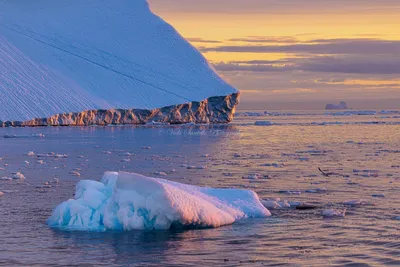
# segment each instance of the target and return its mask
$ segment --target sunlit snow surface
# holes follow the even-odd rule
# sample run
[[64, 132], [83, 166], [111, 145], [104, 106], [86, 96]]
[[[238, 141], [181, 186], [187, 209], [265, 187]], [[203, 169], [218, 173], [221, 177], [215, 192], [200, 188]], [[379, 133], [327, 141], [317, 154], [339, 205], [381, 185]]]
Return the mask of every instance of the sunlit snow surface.
[[261, 204], [257, 195], [250, 190], [204, 188], [173, 182], [166, 180], [147, 177], [137, 174], [122, 172], [118, 173], [108, 172], [104, 176], [101, 182], [86, 180], [79, 182], [76, 189], [75, 198], [61, 204], [56, 208], [48, 222], [49, 226], [75, 230], [141, 230], [168, 229], [172, 227], [196, 228], [215, 227], [230, 224], [239, 219], [254, 217], [263, 217], [270, 216], [270, 212]]
[[151, 12], [146, 0], [84, 0], [57, 1], [49, 0], [27, 1], [3, 0], [0, 4], [0, 120], [27, 120], [38, 117], [48, 117], [57, 113], [81, 111], [91, 109], [128, 108], [154, 108], [192, 101], [198, 101], [213, 96], [223, 96], [237, 91], [219, 77], [200, 53], [177, 33], [173, 27]]

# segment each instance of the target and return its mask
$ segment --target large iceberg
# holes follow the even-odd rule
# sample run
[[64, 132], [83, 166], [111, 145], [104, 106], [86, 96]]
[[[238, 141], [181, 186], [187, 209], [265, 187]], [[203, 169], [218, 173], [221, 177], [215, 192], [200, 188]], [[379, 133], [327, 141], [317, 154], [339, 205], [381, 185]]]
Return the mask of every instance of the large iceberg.
[[0, 126], [75, 125], [102, 124], [114, 123], [119, 124], [144, 123], [155, 120], [177, 123], [196, 122], [227, 122], [231, 120], [237, 104], [237, 90], [222, 80], [203, 56], [170, 25], [152, 13], [146, 0], [43, 0], [29, 1], [1, 0], [0, 5], [0, 122]]
[[261, 203], [257, 194], [251, 190], [231, 189], [220, 189], [206, 188], [183, 184], [166, 180], [147, 177], [138, 174], [122, 172], [106, 172], [101, 182], [86, 180], [80, 181], [76, 188], [75, 198], [67, 201], [56, 207], [48, 221], [48, 226], [69, 230], [101, 231], [112, 230], [124, 231], [135, 230], [152, 230], [176, 228], [198, 228], [217, 227], [234, 223], [237, 220], [245, 218], [266, 217], [272, 215]]

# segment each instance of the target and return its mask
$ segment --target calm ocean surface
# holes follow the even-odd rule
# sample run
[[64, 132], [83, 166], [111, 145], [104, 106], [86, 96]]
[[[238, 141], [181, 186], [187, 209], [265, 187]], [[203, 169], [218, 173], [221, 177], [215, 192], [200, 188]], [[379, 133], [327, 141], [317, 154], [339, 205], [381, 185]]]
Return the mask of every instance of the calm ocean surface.
[[[0, 177], [11, 177], [13, 172], [21, 172], [26, 180], [0, 180], [0, 191], [4, 193], [0, 200], [0, 266], [400, 266], [400, 217], [400, 187], [400, 113], [341, 116], [326, 115], [322, 112], [291, 112], [274, 114], [267, 116], [246, 116], [240, 115], [229, 126], [97, 127], [0, 128]], [[243, 188], [255, 190], [262, 199], [280, 198], [285, 200], [304, 202], [316, 205], [317, 209], [305, 210], [288, 209], [271, 210], [273, 216], [265, 219], [246, 219], [221, 228], [183, 231], [144, 231], [95, 233], [85, 232], [66, 232], [50, 229], [45, 222], [57, 205], [73, 196], [76, 183], [82, 179], [100, 180], [104, 172], [120, 170], [140, 173], [152, 177], [157, 170], [168, 174], [162, 178], [194, 185], [224, 188]], [[323, 219], [322, 212], [328, 208], [345, 209], [344, 201], [363, 199], [363, 205], [347, 207], [347, 215], [343, 218]], [[26, 155], [30, 151], [38, 154], [52, 152], [69, 156], [39, 158]], [[46, 189], [41, 186], [57, 177], [60, 182]], [[318, 167], [341, 175], [322, 176]], [[208, 167], [205, 169], [185, 169], [182, 164]], [[255, 126], [255, 121], [270, 121], [273, 125]], [[327, 192], [309, 193], [305, 191], [324, 187]], [[263, 179], [248, 179], [253, 174], [268, 177]], [[71, 171], [80, 172], [80, 177], [72, 176]], [[285, 191], [301, 192], [292, 195]], [[135, 153], [127, 157], [124, 152]], [[43, 133], [44, 137], [31, 136]]]

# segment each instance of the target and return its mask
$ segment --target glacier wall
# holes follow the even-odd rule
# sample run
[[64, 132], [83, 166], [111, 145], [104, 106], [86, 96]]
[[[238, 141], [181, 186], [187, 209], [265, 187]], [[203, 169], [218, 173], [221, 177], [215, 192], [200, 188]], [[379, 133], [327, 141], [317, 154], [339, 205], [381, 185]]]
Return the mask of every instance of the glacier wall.
[[91, 110], [152, 110], [175, 105], [199, 102], [215, 96], [228, 96], [238, 91], [223, 80], [208, 63], [206, 59], [170, 25], [152, 13], [146, 0], [62, 0], [58, 1], [50, 0], [25, 1], [15, 0], [2, 0], [0, 4], [0, 121], [27, 121], [36, 118], [50, 118], [56, 114], [75, 113]]
[[96, 125], [103, 126], [107, 125], [134, 124], [143, 124], [155, 122], [175, 124], [196, 123], [228, 123], [232, 121], [234, 117], [236, 107], [239, 102], [239, 93], [235, 93], [227, 96], [211, 97], [203, 101], [174, 105], [152, 110], [132, 109], [128, 109], [92, 110], [74, 113], [69, 113], [57, 114], [47, 118], [38, 118], [27, 121], [0, 121], [0, 127], [25, 127], [48, 126], [85, 126]]

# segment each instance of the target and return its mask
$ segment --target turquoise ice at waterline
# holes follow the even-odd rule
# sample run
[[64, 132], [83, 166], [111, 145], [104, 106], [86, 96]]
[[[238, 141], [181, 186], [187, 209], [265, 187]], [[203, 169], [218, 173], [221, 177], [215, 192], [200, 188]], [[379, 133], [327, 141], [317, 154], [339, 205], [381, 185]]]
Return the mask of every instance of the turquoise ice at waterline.
[[59, 205], [54, 211], [48, 222], [49, 226], [69, 230], [99, 231], [112, 230], [157, 230], [173, 228], [195, 228], [218, 227], [231, 224], [240, 219], [256, 217], [266, 217], [272, 215], [261, 203], [257, 194], [251, 190], [231, 189], [220, 189], [206, 188], [178, 183], [162, 179], [147, 177], [139, 174], [123, 172], [107, 172], [100, 182], [88, 180], [81, 180], [76, 187], [75, 197]]

